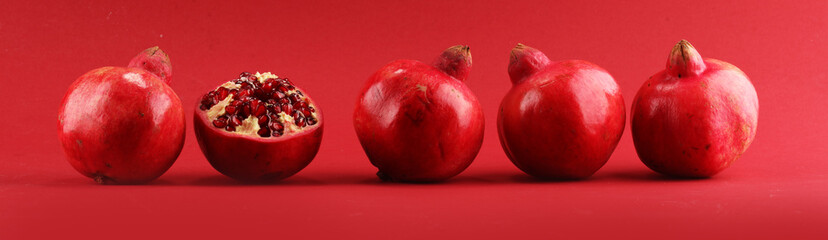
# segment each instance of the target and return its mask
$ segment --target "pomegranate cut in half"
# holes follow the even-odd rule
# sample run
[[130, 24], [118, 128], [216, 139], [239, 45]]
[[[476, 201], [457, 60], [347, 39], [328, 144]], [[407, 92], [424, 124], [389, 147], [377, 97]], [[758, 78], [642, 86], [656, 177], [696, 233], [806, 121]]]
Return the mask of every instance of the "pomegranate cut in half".
[[195, 132], [202, 151], [212, 166], [224, 175], [246, 182], [264, 182], [280, 180], [293, 175], [308, 165], [318, 152], [323, 132], [323, 120], [321, 112], [313, 101], [299, 88], [286, 78], [281, 78], [269, 72], [252, 74], [244, 71], [239, 77], [225, 83], [204, 95], [198, 102], [195, 109], [194, 124]]

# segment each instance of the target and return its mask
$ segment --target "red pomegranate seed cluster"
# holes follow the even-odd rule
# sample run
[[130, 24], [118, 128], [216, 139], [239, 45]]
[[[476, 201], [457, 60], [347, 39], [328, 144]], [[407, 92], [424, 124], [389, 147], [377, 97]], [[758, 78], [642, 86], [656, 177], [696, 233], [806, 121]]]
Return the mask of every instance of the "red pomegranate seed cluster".
[[[225, 84], [210, 92], [202, 97], [200, 108], [203, 111], [208, 111], [232, 95], [232, 99], [224, 106], [224, 112], [213, 119], [212, 124], [217, 128], [222, 128], [230, 132], [235, 132], [238, 127], [242, 126], [244, 121], [252, 116], [256, 119], [259, 127], [257, 134], [262, 137], [276, 137], [284, 135], [286, 127], [292, 124], [299, 128], [315, 125], [319, 121], [314, 117], [315, 109], [306, 100], [303, 93], [295, 88], [287, 78], [274, 78], [260, 79], [256, 75], [261, 76], [265, 74], [252, 74], [248, 72], [243, 72], [238, 79], [231, 80], [229, 84]], [[293, 122], [283, 122], [291, 118]]]

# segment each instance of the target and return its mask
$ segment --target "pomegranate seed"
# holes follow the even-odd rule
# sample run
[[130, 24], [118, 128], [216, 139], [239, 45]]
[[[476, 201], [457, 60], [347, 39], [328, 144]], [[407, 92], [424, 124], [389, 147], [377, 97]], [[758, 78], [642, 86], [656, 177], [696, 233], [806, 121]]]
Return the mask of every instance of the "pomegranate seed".
[[207, 106], [202, 104], [200, 107], [201, 110], [203, 111], [209, 109]]
[[260, 88], [257, 88], [253, 90], [254, 97], [255, 96], [259, 98], [263, 98], [266, 97], [267, 94]]
[[311, 112], [307, 109], [309, 108], [302, 108], [301, 110], [303, 114], [303, 115], [307, 116], [311, 116]]
[[244, 117], [251, 115], [251, 108], [249, 104], [245, 104], [241, 109], [241, 115], [246, 116]]
[[273, 137], [278, 137], [282, 135], [282, 133], [278, 131], [273, 131], [272, 134]]
[[253, 92], [249, 89], [244, 89], [239, 92], [239, 98], [242, 99], [246, 98], [251, 96]]
[[240, 74], [240, 78], [247, 77], [251, 76], [252, 74], [249, 72], [243, 72]]
[[290, 103], [290, 100], [286, 98], [281, 98], [280, 100], [279, 98], [279, 103], [283, 104], [287, 104]]
[[235, 131], [235, 127], [233, 126], [228, 125], [228, 126], [225, 127], [225, 130], [228, 131], [232, 132]]
[[307, 103], [306, 103], [302, 101], [299, 101], [294, 104], [294, 108], [297, 108], [298, 109], [307, 107]]
[[206, 110], [210, 108], [210, 106], [211, 108], [213, 104], [210, 103], [212, 102], [207, 101], [209, 102], [202, 102], [202, 105], [201, 106], [203, 110]]
[[295, 119], [295, 124], [299, 127], [304, 127], [305, 125], [305, 118], [301, 115], [296, 118]]
[[219, 97], [219, 98], [223, 100], [224, 99], [229, 95], [229, 89], [225, 88], [226, 87], [222, 87], [218, 89], [217, 94]]
[[290, 90], [295, 90], [295, 87], [291, 85], [289, 85], [286, 87]]
[[288, 78], [284, 78], [282, 79], [285, 83], [293, 85], [292, 84], [292, 83]]
[[277, 103], [277, 100], [273, 99], [269, 99], [268, 98], [267, 103], [273, 105]]
[[299, 102], [299, 98], [298, 97], [295, 93], [291, 93], [288, 97], [288, 98], [291, 102], [295, 103]]
[[256, 81], [259, 79], [255, 76], [252, 76], [248, 77], [249, 81]]
[[270, 135], [270, 130], [267, 128], [262, 128], [257, 132], [259, 136], [264, 137], [270, 137], [271, 133]]
[[315, 112], [315, 109], [311, 106], [310, 106], [307, 108], [311, 111], [309, 112]]
[[253, 100], [249, 102], [249, 107], [250, 105], [251, 110], [257, 109], [260, 103], [260, 101], [256, 99]]
[[282, 111], [286, 113], [290, 113], [293, 112], [292, 106], [289, 104], [285, 103], [281, 105]]
[[273, 98], [273, 99], [277, 99], [280, 100], [285, 98], [285, 94], [281, 92], [277, 91], [272, 94]]
[[218, 128], [222, 128], [226, 127], [227, 123], [226, 124], [226, 119], [223, 121], [220, 120], [222, 119], [217, 119], [213, 121], [213, 125]]
[[278, 105], [271, 105], [273, 106], [269, 106], [268, 109], [271, 113], [278, 113], [282, 112], [281, 107]]
[[231, 117], [233, 118], [230, 118], [229, 126], [238, 126], [242, 124], [242, 120], [240, 118], [236, 117]]
[[211, 101], [212, 104], [215, 104], [221, 101], [222, 100], [224, 99], [219, 99], [219, 96], [214, 94], [212, 95], [211, 96], [212, 100]]
[[316, 119], [312, 117], [308, 117], [307, 120], [308, 125], [314, 125], [318, 122], [317, 121]]
[[284, 126], [280, 123], [276, 121], [272, 121], [269, 125], [269, 128], [274, 131], [282, 131], [284, 128]]
[[266, 82], [262, 87], [262, 91], [267, 92], [265, 93], [270, 93], [274, 88], [273, 89], [273, 84], [270, 82]]
[[244, 81], [244, 82], [241, 83], [240, 89], [244, 90], [249, 89], [253, 87], [249, 82]]
[[254, 112], [254, 116], [264, 116], [267, 112], [267, 110], [265, 106], [263, 105], [258, 105]]
[[235, 96], [239, 95], [238, 94], [238, 90], [237, 89], [233, 89], [229, 91], [229, 94], [231, 94]]
[[279, 86], [278, 85], [277, 90], [278, 92], [285, 93], [288, 91], [288, 88], [287, 88], [283, 85]]
[[269, 119], [267, 115], [263, 115], [259, 117], [258, 118], [258, 124], [261, 126], [266, 126], [267, 122], [268, 124]]
[[225, 107], [225, 111], [228, 115], [232, 115], [236, 113], [237, 109], [235, 105], [230, 104]]

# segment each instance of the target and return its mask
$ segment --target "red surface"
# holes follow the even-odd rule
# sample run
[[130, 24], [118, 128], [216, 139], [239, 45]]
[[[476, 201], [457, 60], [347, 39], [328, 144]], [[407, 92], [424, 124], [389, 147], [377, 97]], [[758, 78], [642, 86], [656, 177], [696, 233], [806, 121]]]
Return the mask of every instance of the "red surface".
[[[745, 1], [607, 3], [603, 1], [568, 3], [499, 1], [428, 3], [391, 1], [242, 4], [232, 1], [171, 3], [167, 1], [147, 2], [4, 1], [0, 10], [0, 92], [6, 101], [0, 125], [6, 135], [0, 139], [0, 239], [67, 237], [80, 238], [233, 237], [238, 236], [356, 238], [551, 238], [555, 237], [710, 238], [825, 238], [828, 221], [828, 183], [825, 138], [828, 134], [825, 91], [828, 20], [828, 1], [767, 2]], [[573, 182], [535, 182], [511, 164], [499, 146], [496, 130], [496, 109], [511, 84], [506, 71], [509, 51], [518, 41], [542, 50], [553, 59], [585, 59], [609, 70], [621, 87], [628, 107], [641, 82], [664, 67], [672, 45], [682, 38], [690, 40], [703, 56], [725, 60], [741, 68], [754, 81], [760, 100], [759, 128], [755, 142], [731, 168], [708, 180], [669, 180], [649, 171], [636, 157], [628, 129], [609, 162], [589, 180]], [[159, 44], [172, 58], [174, 75], [173, 84], [189, 113], [200, 94], [243, 71], [275, 71], [294, 80], [312, 95], [326, 113], [325, 135], [319, 155], [305, 170], [277, 185], [240, 185], [214, 171], [202, 156], [190, 127], [182, 155], [168, 172], [149, 186], [101, 186], [75, 172], [66, 161], [56, 137], [56, 112], [68, 85], [88, 70], [107, 65], [124, 65], [141, 50]], [[448, 183], [423, 185], [379, 183], [358, 142], [351, 123], [352, 106], [364, 81], [381, 66], [399, 57], [430, 61], [448, 45], [470, 44], [475, 61], [468, 83], [479, 98], [487, 121], [483, 148], [471, 167]]]

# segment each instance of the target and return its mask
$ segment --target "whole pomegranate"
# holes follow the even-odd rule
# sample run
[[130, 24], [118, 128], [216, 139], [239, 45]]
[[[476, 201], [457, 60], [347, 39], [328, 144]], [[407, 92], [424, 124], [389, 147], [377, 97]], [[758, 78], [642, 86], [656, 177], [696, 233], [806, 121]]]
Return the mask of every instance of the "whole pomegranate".
[[477, 100], [470, 90], [463, 82], [468, 76], [472, 62], [469, 47], [458, 45], [447, 49], [430, 65], [414, 60], [398, 60], [387, 64], [369, 78], [358, 99], [354, 115], [354, 126], [361, 144], [372, 164], [379, 169], [378, 175], [382, 180], [412, 182], [432, 182], [445, 180], [458, 174], [468, 167], [476, 156], [482, 144], [484, 125], [484, 118]]
[[252, 74], [244, 71], [237, 79], [228, 81], [207, 93], [197, 102], [194, 117], [194, 129], [202, 151], [211, 165], [222, 174], [245, 182], [266, 182], [279, 180], [294, 175], [309, 164], [317, 153], [320, 146], [323, 130], [323, 121], [321, 111], [305, 92], [296, 86], [288, 78], [282, 78], [269, 72]]
[[749, 146], [756, 134], [758, 111], [758, 100], [756, 91], [747, 76], [738, 68], [728, 63], [713, 59], [703, 59], [692, 45], [685, 40], [681, 40], [672, 50], [667, 61], [667, 68], [649, 78], [638, 91], [632, 107], [632, 134], [637, 154], [644, 164], [653, 170], [666, 175], [680, 177], [710, 177], [731, 165]]
[[620, 140], [625, 124], [625, 104], [617, 84], [609, 73], [596, 65], [582, 60], [550, 61], [545, 54], [536, 49], [519, 44], [512, 50], [508, 70], [513, 86], [503, 99], [498, 116], [498, 129], [501, 145], [511, 161], [521, 170], [535, 177], [545, 179], [580, 179], [589, 177], [606, 163]]
[[[180, 100], [173, 90], [157, 74], [169, 77], [171, 69], [168, 56], [155, 46], [143, 52], [132, 60], [140, 59], [152, 66], [162, 66], [162, 70], [143, 68], [143, 64], [136, 65], [130, 64], [131, 67], [103, 67], [88, 72], [77, 79], [69, 88], [61, 104], [58, 115], [58, 135], [70, 163], [76, 170], [100, 183], [127, 184], [146, 183], [159, 177], [173, 164], [183, 147], [185, 131], [185, 118]], [[163, 58], [164, 62], [157, 61]]]

